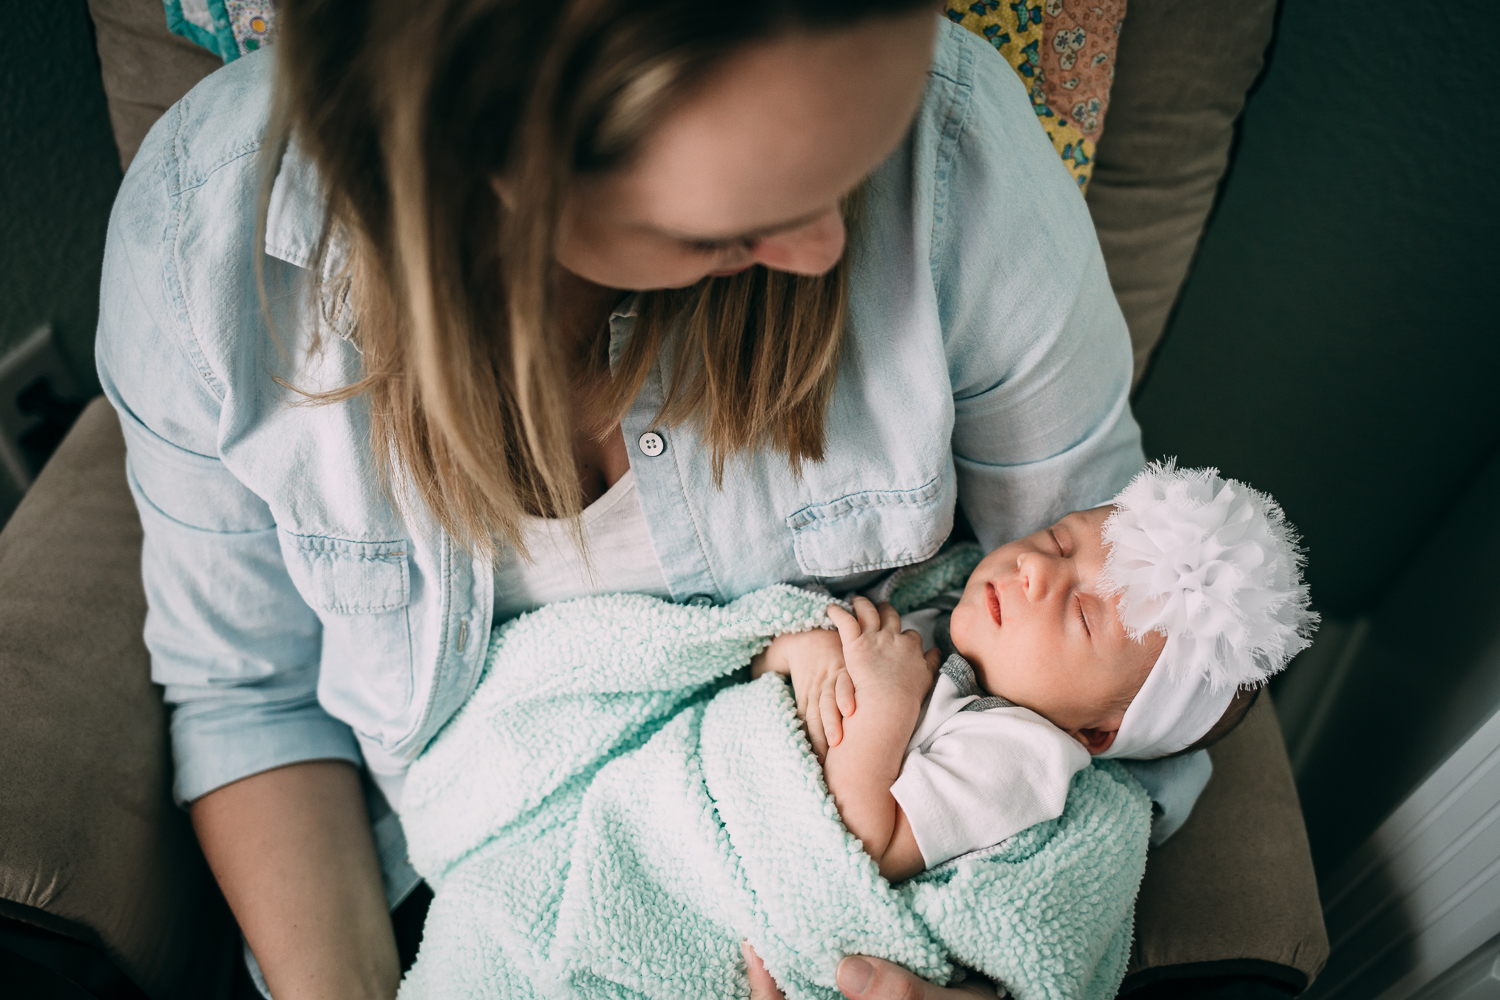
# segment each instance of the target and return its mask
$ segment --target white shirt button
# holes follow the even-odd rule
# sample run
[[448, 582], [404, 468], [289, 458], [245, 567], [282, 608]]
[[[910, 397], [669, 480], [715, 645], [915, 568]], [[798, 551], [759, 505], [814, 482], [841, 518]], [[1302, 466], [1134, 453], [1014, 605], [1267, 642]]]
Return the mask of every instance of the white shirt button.
[[640, 436], [638, 444], [640, 450], [646, 457], [657, 457], [665, 451], [665, 442], [662, 436], [655, 432], [648, 431]]
[[690, 596], [685, 602], [688, 606], [695, 607], [709, 607], [713, 605], [713, 599], [711, 595], [701, 593]]

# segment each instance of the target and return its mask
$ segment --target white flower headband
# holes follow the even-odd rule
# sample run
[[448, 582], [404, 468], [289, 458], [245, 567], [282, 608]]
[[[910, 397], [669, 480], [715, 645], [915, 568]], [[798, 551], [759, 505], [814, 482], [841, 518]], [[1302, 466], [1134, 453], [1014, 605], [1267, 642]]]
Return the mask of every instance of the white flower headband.
[[1103, 538], [1108, 548], [1100, 583], [1101, 593], [1118, 597], [1119, 617], [1132, 640], [1156, 631], [1167, 641], [1146, 682], [1130, 706], [1107, 756], [1155, 757], [1174, 752], [1199, 740], [1226, 710], [1236, 690], [1262, 684], [1309, 644], [1319, 616], [1309, 610], [1308, 588], [1301, 578], [1304, 558], [1295, 533], [1274, 499], [1233, 479], [1221, 478], [1217, 469], [1176, 469], [1175, 460], [1149, 465], [1112, 501], [1116, 509], [1103, 524]]

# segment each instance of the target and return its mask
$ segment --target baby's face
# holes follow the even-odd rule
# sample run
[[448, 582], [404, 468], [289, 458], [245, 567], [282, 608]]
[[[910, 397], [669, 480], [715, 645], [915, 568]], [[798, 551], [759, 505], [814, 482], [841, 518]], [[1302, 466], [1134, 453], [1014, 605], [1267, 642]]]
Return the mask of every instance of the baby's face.
[[1100, 530], [1113, 508], [1105, 506], [1067, 515], [1051, 527], [993, 550], [974, 570], [950, 622], [954, 648], [973, 664], [978, 682], [988, 691], [1039, 713], [1097, 753], [1107, 749], [1133, 696], [1140, 690], [1166, 639], [1152, 632], [1140, 643], [1127, 637], [1118, 616], [1115, 599], [1099, 595], [1096, 584], [1107, 556]]

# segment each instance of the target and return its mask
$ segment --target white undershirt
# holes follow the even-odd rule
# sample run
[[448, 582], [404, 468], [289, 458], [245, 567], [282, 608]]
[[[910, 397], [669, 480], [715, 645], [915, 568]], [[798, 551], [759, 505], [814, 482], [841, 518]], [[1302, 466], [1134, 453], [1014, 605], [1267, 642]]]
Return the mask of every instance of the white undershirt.
[[[527, 517], [521, 528], [532, 561], [523, 561], [509, 545], [499, 545], [494, 566], [494, 623], [499, 624], [548, 603], [594, 594], [627, 592], [644, 593], [668, 599], [672, 597], [653, 547], [631, 469], [581, 514], [582, 530], [589, 557], [588, 565], [566, 521]], [[398, 808], [409, 761], [383, 750], [371, 740], [359, 739], [369, 771], [393, 808]]]
[[628, 470], [608, 491], [581, 513], [582, 530], [589, 557], [587, 566], [567, 522], [555, 519], [526, 518], [522, 531], [532, 561], [524, 561], [507, 545], [497, 553], [494, 571], [494, 622], [498, 624], [548, 603], [599, 593], [644, 593], [668, 599], [672, 596], [652, 545], [644, 513], [633, 478], [633, 470]]

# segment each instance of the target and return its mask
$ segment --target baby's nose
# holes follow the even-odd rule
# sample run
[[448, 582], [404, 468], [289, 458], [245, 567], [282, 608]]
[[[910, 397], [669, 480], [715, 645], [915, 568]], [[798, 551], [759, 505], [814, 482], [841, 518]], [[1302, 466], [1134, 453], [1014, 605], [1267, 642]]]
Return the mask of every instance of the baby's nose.
[[1021, 578], [1022, 588], [1028, 600], [1035, 602], [1045, 600], [1050, 590], [1052, 573], [1051, 561], [1039, 553], [1026, 553], [1018, 558], [1018, 568]]

